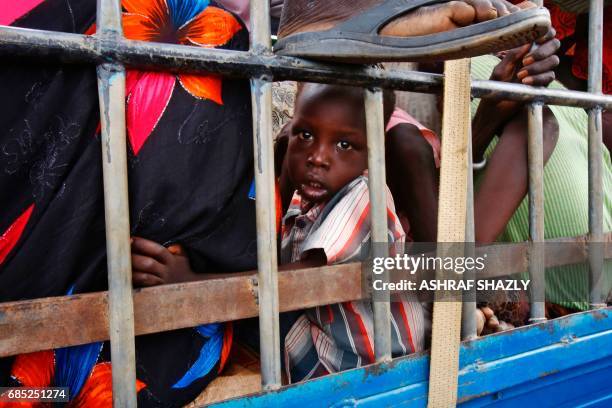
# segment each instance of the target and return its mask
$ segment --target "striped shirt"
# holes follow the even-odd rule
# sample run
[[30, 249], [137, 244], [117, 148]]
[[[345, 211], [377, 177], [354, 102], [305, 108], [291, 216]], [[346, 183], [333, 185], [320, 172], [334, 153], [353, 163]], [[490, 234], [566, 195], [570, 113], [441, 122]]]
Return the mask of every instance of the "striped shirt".
[[[588, 233], [588, 118], [584, 109], [549, 105], [559, 124], [559, 137], [554, 150], [544, 169], [544, 220], [545, 238], [550, 239], [583, 235]], [[546, 300], [567, 307], [582, 310], [588, 310], [589, 289], [588, 267], [585, 263], [547, 269], [546, 278]], [[503, 242], [520, 242], [529, 240], [529, 218], [528, 199], [525, 198], [498, 239]], [[603, 169], [604, 233], [612, 231], [612, 164], [609, 151], [603, 145]], [[483, 56], [472, 59], [472, 75], [474, 79], [488, 79], [499, 59], [492, 56]], [[612, 260], [606, 260], [604, 267], [604, 279], [600, 285], [605, 299], [608, 294], [612, 281]], [[497, 136], [487, 150], [486, 157], [490, 156], [497, 142]], [[549, 87], [555, 89], [566, 89], [555, 80]], [[472, 114], [475, 114], [480, 99], [475, 99], [472, 103]], [[478, 178], [474, 181], [478, 184]]]
[[[373, 340], [373, 316], [371, 301], [353, 301], [307, 309], [292, 327], [285, 339], [285, 366], [290, 382], [296, 382], [375, 362]], [[283, 221], [281, 251], [281, 263], [298, 262], [302, 254], [309, 250], [320, 249], [324, 251], [328, 265], [365, 259], [369, 251], [371, 238], [369, 189], [366, 176], [360, 176], [340, 190], [329, 202], [309, 207], [296, 191]], [[412, 295], [402, 295], [401, 301], [391, 303], [392, 351], [394, 356], [409, 354], [424, 349], [424, 327], [422, 306]], [[405, 235], [395, 211], [392, 196], [387, 188], [388, 239], [390, 243], [403, 243]]]

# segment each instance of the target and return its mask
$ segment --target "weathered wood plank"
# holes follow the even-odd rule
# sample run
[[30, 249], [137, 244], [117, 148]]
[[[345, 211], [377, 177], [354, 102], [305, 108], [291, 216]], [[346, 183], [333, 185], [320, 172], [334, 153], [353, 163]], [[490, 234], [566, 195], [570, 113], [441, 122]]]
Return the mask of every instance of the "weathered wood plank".
[[[258, 315], [257, 294], [257, 275], [253, 273], [230, 274], [226, 277], [182, 284], [167, 285], [134, 290], [134, 308], [135, 334], [139, 335], [195, 326], [201, 324], [254, 317]], [[4, 303], [0, 304], [0, 357], [16, 354], [109, 339], [108, 322], [108, 301], [107, 292], [93, 293]], [[280, 311], [288, 311], [323, 304], [327, 304], [361, 298], [361, 264], [354, 263], [332, 267], [314, 268], [279, 273]]]
[[[0, 357], [109, 339], [107, 292], [99, 292], [14, 302], [0, 303]], [[182, 284], [168, 285], [134, 290], [135, 334], [140, 335], [222, 321], [241, 319], [257, 316], [257, 275], [253, 273], [230, 274], [226, 277]], [[281, 312], [357, 299], [363, 296], [361, 285], [361, 263], [279, 272], [279, 304]], [[521, 272], [527, 270], [526, 243], [509, 245], [503, 255], [488, 258], [486, 272], [482, 278]], [[586, 237], [560, 239], [553, 242], [580, 243], [574, 246], [565, 245], [547, 248], [546, 267], [586, 261]], [[605, 258], [612, 258], [612, 245], [608, 244], [605, 249]], [[605, 242], [612, 243], [612, 234], [605, 235]]]

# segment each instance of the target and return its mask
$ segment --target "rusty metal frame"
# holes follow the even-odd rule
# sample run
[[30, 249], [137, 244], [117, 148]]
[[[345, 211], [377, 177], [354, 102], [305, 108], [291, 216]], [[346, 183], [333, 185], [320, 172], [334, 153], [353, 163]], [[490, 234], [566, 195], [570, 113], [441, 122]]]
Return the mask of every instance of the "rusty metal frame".
[[[0, 26], [0, 55], [9, 56], [54, 58], [66, 62], [97, 63], [107, 61], [115, 61], [131, 67], [154, 70], [178, 71], [195, 73], [209, 72], [221, 74], [225, 76], [246, 78], [268, 75], [277, 80], [294, 80], [385, 88], [426, 93], [440, 92], [442, 85], [442, 75], [417, 72], [411, 72], [334, 64], [317, 63], [296, 58], [267, 55], [256, 55], [251, 52], [214, 49], [120, 39], [110, 42], [105, 42], [94, 36]], [[472, 80], [472, 97], [515, 100], [523, 102], [538, 101], [548, 104], [593, 108], [612, 109], [612, 96], [591, 94], [583, 92], [532, 87], [525, 85], [484, 80]]]
[[[135, 407], [134, 335], [146, 332], [139, 323], [143, 316], [141, 307], [148, 302], [165, 302], [192, 301], [201, 297], [200, 289], [213, 296], [212, 288], [224, 288], [220, 293], [226, 295], [233, 280], [243, 286], [257, 282], [259, 288], [248, 287], [252, 297], [255, 292], [259, 301], [258, 310], [249, 305], [237, 310], [223, 310], [211, 316], [191, 319], [183, 313], [169, 317], [170, 322], [155, 321], [152, 331], [161, 331], [209, 322], [235, 319], [259, 314], [262, 327], [263, 386], [272, 390], [280, 385], [280, 370], [278, 346], [278, 311], [340, 301], [357, 293], [337, 291], [291, 302], [277, 288], [311, 282], [314, 290], [322, 289], [321, 282], [305, 276], [346, 273], [357, 278], [362, 269], [354, 264], [291, 272], [278, 282], [272, 208], [273, 177], [270, 120], [270, 81], [289, 79], [380, 87], [431, 93], [441, 90], [441, 76], [415, 72], [382, 71], [372, 68], [315, 63], [293, 58], [274, 56], [270, 53], [268, 7], [266, 1], [252, 1], [251, 13], [255, 21], [252, 33], [252, 49], [248, 52], [221, 50], [126, 40], [123, 36], [120, 21], [121, 8], [119, 0], [98, 0], [98, 33], [92, 36], [6, 27], [0, 27], [0, 55], [55, 59], [66, 62], [97, 63], [102, 123], [106, 215], [109, 274], [109, 292], [0, 304], [3, 328], [20, 328], [0, 338], [0, 356], [38, 349], [24, 337], [54, 326], [49, 310], [80, 310], [91, 317], [77, 330], [83, 334], [75, 337], [73, 332], [61, 332], [62, 325], [55, 326], [54, 336], [37, 344], [44, 348], [71, 345], [110, 338], [113, 367], [113, 398], [115, 406]], [[188, 72], [212, 72], [230, 76], [251, 78], [254, 115], [255, 168], [258, 197], [258, 276], [233, 276], [225, 279], [147, 289], [135, 292], [133, 311], [129, 257], [129, 229], [125, 151], [125, 119], [121, 109], [113, 109], [113, 104], [123, 107], [125, 74], [124, 65], [148, 69]], [[601, 109], [612, 109], [612, 97], [601, 94], [602, 23], [603, 0], [591, 0], [590, 45], [589, 66], [589, 93], [535, 88], [529, 86], [488, 81], [472, 81], [471, 92], [476, 97], [535, 102], [531, 133], [536, 154], [540, 155], [537, 145], [541, 140], [541, 103], [589, 108], [589, 243], [602, 243], [610, 238], [603, 234], [603, 202]], [[592, 282], [597, 282], [607, 249], [596, 245], [589, 249]], [[531, 238], [539, 243], [544, 238], [541, 217], [537, 197], [531, 207], [533, 222]], [[385, 334], [378, 333], [377, 355], [381, 361], [387, 358]], [[384, 176], [384, 153], [382, 159], [370, 159], [371, 173]], [[380, 91], [374, 91], [368, 107], [380, 112]], [[37, 309], [50, 319], [43, 324], [32, 320], [42, 315], [26, 317]], [[592, 289], [591, 306], [600, 308], [601, 300]], [[373, 204], [381, 195], [380, 189], [372, 188]], [[536, 160], [529, 173], [542, 171]], [[540, 267], [551, 263], [547, 259], [541, 260]], [[377, 112], [372, 123], [381, 121]], [[371, 130], [368, 139], [379, 131]]]

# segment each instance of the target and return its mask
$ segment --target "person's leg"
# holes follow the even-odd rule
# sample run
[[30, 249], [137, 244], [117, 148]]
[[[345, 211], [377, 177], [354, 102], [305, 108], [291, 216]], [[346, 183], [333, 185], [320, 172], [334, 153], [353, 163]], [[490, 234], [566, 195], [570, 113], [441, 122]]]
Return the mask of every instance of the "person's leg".
[[[393, 20], [381, 29], [381, 35], [405, 37], [422, 35], [445, 31], [502, 16], [520, 9], [505, 0], [464, 0], [462, 1], [449, 1], [445, 3], [422, 7], [415, 11], [399, 17]], [[301, 32], [326, 30], [333, 27], [337, 24], [381, 2], [381, 0], [338, 0], [333, 3], [333, 8], [327, 0], [285, 0], [279, 31], [279, 38]]]

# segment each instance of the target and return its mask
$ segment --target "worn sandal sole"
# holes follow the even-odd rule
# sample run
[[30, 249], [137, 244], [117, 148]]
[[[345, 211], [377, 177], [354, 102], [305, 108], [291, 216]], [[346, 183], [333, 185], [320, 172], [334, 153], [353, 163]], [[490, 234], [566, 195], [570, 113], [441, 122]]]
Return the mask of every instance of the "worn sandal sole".
[[437, 61], [471, 57], [509, 49], [531, 42], [547, 33], [550, 28], [550, 16], [547, 10], [542, 8], [534, 8], [516, 12], [502, 17], [445, 32], [415, 37], [394, 37], [352, 32], [348, 30], [346, 22], [341, 29], [336, 28], [324, 31], [299, 33], [281, 39], [275, 44], [274, 52], [279, 55], [348, 63], [372, 63], [386, 61]]

